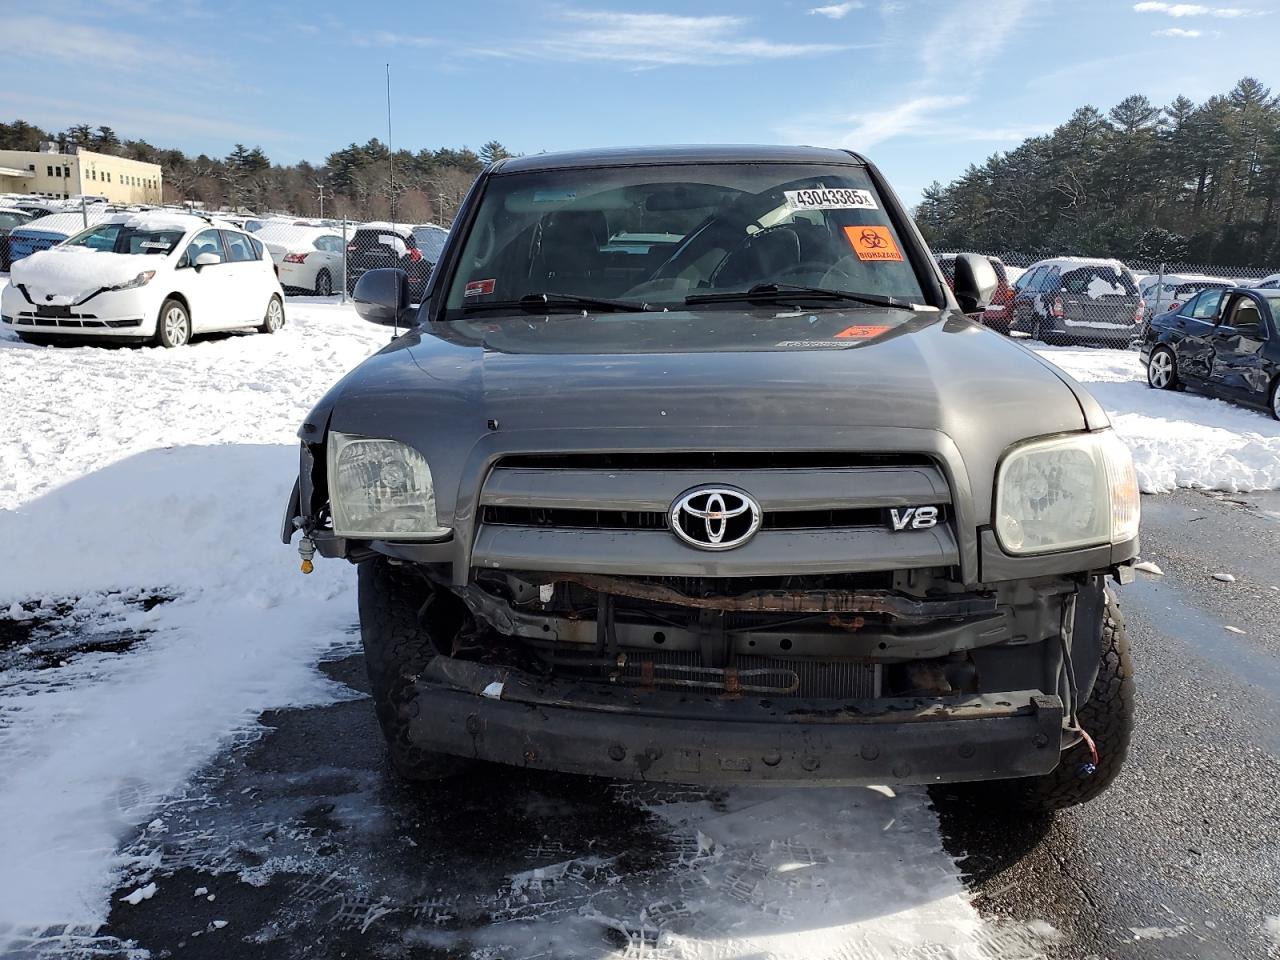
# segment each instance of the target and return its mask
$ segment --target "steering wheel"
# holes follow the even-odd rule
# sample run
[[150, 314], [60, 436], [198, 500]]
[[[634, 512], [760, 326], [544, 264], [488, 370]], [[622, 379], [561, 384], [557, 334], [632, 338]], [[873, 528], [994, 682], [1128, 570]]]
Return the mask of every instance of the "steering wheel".
[[[792, 224], [788, 222], [762, 228], [757, 231], [746, 236], [732, 249], [727, 251], [724, 256], [708, 278], [714, 288], [718, 277], [725, 266], [731, 262], [738, 255], [748, 248], [762, 237], [773, 232], [791, 228]], [[760, 225], [757, 220], [748, 225]]]
[[809, 285], [829, 286], [829, 281], [834, 275], [847, 279], [852, 279], [842, 271], [837, 272], [831, 263], [824, 261], [810, 260], [801, 262], [781, 272], [771, 279], [781, 282], [799, 282], [805, 275], [821, 277], [818, 281], [809, 280]]

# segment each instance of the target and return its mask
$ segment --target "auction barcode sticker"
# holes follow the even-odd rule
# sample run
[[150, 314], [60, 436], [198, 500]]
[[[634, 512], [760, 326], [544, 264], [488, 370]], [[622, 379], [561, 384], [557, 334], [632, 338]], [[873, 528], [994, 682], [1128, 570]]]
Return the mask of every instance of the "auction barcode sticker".
[[843, 209], [859, 209], [874, 210], [879, 209], [872, 194], [867, 190], [848, 188], [816, 188], [783, 192], [787, 206], [792, 209], [834, 210]]

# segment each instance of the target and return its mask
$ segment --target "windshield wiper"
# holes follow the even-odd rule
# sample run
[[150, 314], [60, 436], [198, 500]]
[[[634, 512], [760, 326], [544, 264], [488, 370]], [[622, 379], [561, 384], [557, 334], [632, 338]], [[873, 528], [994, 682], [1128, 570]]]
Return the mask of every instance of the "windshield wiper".
[[463, 313], [503, 310], [516, 310], [532, 313], [547, 313], [566, 308], [579, 309], [585, 308], [597, 311], [628, 312], [645, 312], [652, 309], [648, 304], [568, 294], [548, 293], [528, 294], [516, 300], [479, 302], [463, 305]]
[[757, 284], [746, 291], [733, 291], [687, 296], [685, 300], [686, 305], [741, 301], [771, 301], [799, 299], [795, 294], [802, 294], [807, 298], [857, 302], [865, 305], [909, 310], [914, 312], [918, 305], [890, 296], [855, 293], [841, 290], [773, 282]]

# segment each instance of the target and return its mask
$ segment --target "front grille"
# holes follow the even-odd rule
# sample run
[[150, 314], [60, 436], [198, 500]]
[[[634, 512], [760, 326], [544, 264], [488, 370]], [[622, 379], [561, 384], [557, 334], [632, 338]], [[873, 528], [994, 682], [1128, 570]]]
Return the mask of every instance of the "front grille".
[[[482, 512], [482, 523], [493, 525], [570, 529], [659, 530], [669, 529], [668, 513], [653, 511], [618, 511], [563, 508], [537, 508], [502, 506], [485, 506]], [[769, 511], [762, 517], [761, 530], [839, 529], [884, 526], [888, 521], [886, 511], [879, 508], [849, 508], [822, 510]], [[939, 520], [944, 520], [940, 507]]]
[[645, 511], [619, 511], [493, 506], [485, 506], [482, 513], [482, 522], [486, 524], [552, 528], [639, 530], [668, 529], [667, 519], [664, 513]]
[[123, 329], [139, 327], [143, 321], [139, 318], [112, 320], [100, 320], [93, 314], [86, 313], [57, 317], [41, 314], [38, 309], [36, 314], [21, 314], [12, 322], [18, 325], [50, 327], [73, 329], [98, 328]]
[[[711, 451], [506, 456], [492, 467], [481, 490], [472, 566], [481, 568], [634, 575], [771, 575], [787, 572], [803, 575], [952, 566], [959, 555], [949, 517], [953, 498], [944, 469], [931, 457], [913, 453]], [[761, 523], [755, 539], [739, 552], [730, 547], [711, 559], [685, 541], [697, 535], [684, 525], [682, 537], [669, 527], [669, 510], [684, 495], [703, 486], [744, 492], [759, 505]], [[906, 508], [931, 507], [936, 522], [909, 526]], [[694, 514], [684, 511], [682, 525]]]

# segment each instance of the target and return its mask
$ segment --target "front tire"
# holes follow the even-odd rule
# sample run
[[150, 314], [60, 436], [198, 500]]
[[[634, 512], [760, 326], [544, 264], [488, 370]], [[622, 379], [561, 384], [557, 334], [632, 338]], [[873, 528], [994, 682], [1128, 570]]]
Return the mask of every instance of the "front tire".
[[262, 324], [258, 328], [261, 333], [272, 334], [277, 332], [285, 323], [282, 301], [279, 295], [273, 294], [265, 312]]
[[1272, 417], [1277, 420], [1280, 420], [1280, 377], [1277, 377], [1273, 382], [1270, 390], [1269, 407]]
[[1119, 774], [1126, 758], [1134, 727], [1135, 705], [1135, 687], [1126, 627], [1114, 594], [1107, 589], [1101, 640], [1103, 649], [1098, 674], [1089, 699], [1078, 711], [1079, 724], [1095, 741], [1099, 759], [1095, 770], [1087, 775], [1081, 771], [1091, 757], [1085, 743], [1078, 743], [1063, 752], [1058, 766], [1048, 774], [1038, 777], [1013, 780], [1004, 785], [1006, 799], [1015, 807], [1028, 812], [1047, 813], [1088, 802], [1103, 793]]
[[172, 348], [183, 346], [190, 342], [192, 331], [190, 315], [184, 304], [176, 299], [168, 299], [162, 304], [157, 324], [156, 341], [161, 347]]
[[1159, 390], [1176, 390], [1180, 385], [1180, 379], [1178, 373], [1176, 355], [1167, 347], [1161, 346], [1152, 351], [1147, 364], [1147, 380], [1149, 387]]
[[435, 656], [431, 633], [446, 637], [456, 630], [459, 614], [452, 597], [440, 593], [417, 574], [379, 558], [358, 565], [358, 600], [362, 642], [375, 712], [385, 738], [392, 767], [401, 778], [416, 781], [436, 780], [457, 773], [466, 763], [461, 759], [421, 749], [413, 743], [410, 726], [417, 709], [413, 682]]

